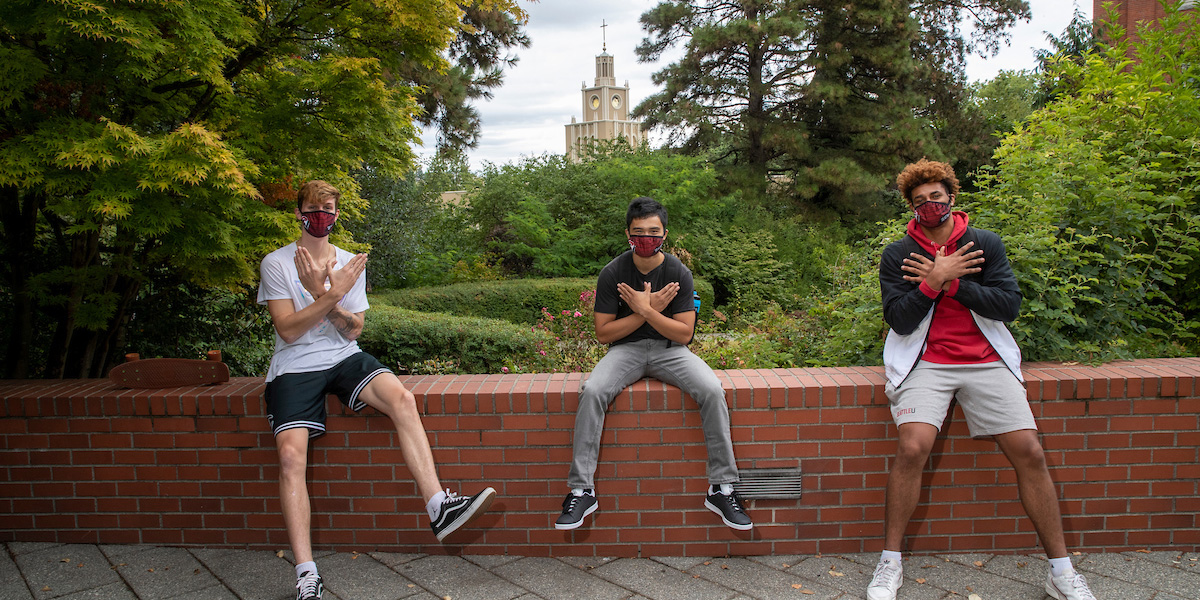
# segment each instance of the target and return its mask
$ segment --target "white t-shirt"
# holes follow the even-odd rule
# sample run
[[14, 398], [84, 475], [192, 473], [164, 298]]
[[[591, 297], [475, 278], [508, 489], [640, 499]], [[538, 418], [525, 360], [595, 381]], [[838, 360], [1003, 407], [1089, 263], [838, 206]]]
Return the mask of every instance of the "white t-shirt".
[[[280, 374], [320, 371], [330, 368], [359, 351], [357, 342], [344, 337], [328, 319], [323, 320], [292, 343], [286, 343], [275, 330], [275, 348], [266, 379], [268, 383]], [[297, 312], [316, 301], [300, 281], [294, 260], [298, 245], [294, 242], [267, 255], [260, 265], [261, 280], [256, 302], [266, 305], [269, 300], [291, 299]], [[366, 292], [366, 274], [364, 269], [351, 290], [338, 304], [349, 313], [363, 312], [369, 308]], [[355, 255], [335, 246], [337, 261], [335, 269], [342, 269]]]

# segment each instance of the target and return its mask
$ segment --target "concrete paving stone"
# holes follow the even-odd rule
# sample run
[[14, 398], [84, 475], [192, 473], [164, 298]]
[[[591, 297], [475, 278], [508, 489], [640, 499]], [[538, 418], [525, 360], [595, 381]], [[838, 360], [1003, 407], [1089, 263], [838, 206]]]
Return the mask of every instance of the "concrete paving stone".
[[184, 548], [153, 547], [143, 551], [119, 554], [116, 559], [110, 558], [116, 565], [116, 570], [139, 597], [146, 598], [164, 599], [206, 588], [219, 584], [218, 580]]
[[371, 552], [369, 556], [390, 567], [428, 556], [426, 554], [408, 553]]
[[1180, 557], [1184, 553], [1177, 551], [1135, 551], [1131, 552], [1121, 552], [1122, 555], [1137, 560], [1143, 560], [1171, 566], [1179, 566]]
[[632, 595], [631, 591], [593, 575], [591, 571], [585, 571], [555, 558], [527, 557], [491, 569], [492, 573], [542, 598], [549, 600], [585, 598], [599, 600], [628, 598]]
[[[1047, 561], [1020, 555], [997, 555], [986, 561], [982, 568], [989, 573], [1035, 586], [1040, 586], [1044, 585], [1046, 574], [1049, 567]], [[973, 560], [966, 564], [973, 564]]]
[[783, 571], [807, 557], [796, 555], [764, 555], [762, 556], [750, 556], [746, 558], [767, 567]]
[[499, 555], [463, 555], [462, 557], [476, 565], [487, 570], [491, 570], [499, 566], [513, 562], [522, 558], [521, 556]]
[[[832, 588], [794, 574], [766, 566], [756, 562], [740, 558], [726, 558], [706, 561], [686, 571], [692, 574], [758, 599], [765, 600], [807, 598], [814, 600], [831, 600], [844, 595], [843, 590]], [[805, 594], [802, 590], [809, 590], [815, 594]]]
[[113, 583], [101, 587], [84, 590], [64, 596], [59, 597], [59, 600], [137, 600], [137, 596], [123, 583]]
[[114, 565], [118, 564], [122, 561], [116, 560], [120, 557], [153, 549], [158, 547], [150, 545], [99, 545], [98, 548], [109, 560]]
[[643, 559], [619, 559], [594, 569], [590, 573], [610, 582], [630, 589], [637, 593], [656, 600], [702, 598], [708, 600], [731, 599], [737, 595], [734, 591], [703, 579], [698, 579], [656, 562]]
[[1093, 591], [1099, 596], [1110, 582], [1093, 581], [1092, 573], [1155, 590], [1187, 598], [1200, 598], [1200, 573], [1141, 559], [1118, 553], [1089, 554], [1076, 561], [1077, 569], [1083, 572], [1092, 586]]
[[650, 559], [673, 568], [680, 571], [685, 571], [706, 561], [713, 560], [709, 557], [651, 557]]
[[221, 584], [217, 583], [216, 585], [206, 588], [171, 597], [171, 600], [239, 600], [235, 595]]
[[15, 561], [30, 590], [37, 599], [56, 598], [82, 591], [120, 582], [120, 578], [97, 547], [93, 545], [54, 545], [40, 550], [16, 556]]
[[15, 600], [31, 600], [32, 596], [18, 568], [7, 551], [0, 551], [0, 598]]
[[611, 557], [575, 556], [565, 556], [558, 559], [564, 562], [581, 569], [590, 570], [608, 564], [617, 560], [617, 558]]
[[357, 600], [395, 600], [416, 595], [424, 591], [413, 582], [401, 576], [397, 572], [366, 554], [340, 553], [323, 559], [318, 564], [318, 570], [323, 578], [326, 589], [344, 598], [353, 598]]
[[269, 551], [250, 551], [194, 549], [190, 552], [222, 583], [238, 597], [259, 600], [293, 600], [295, 596], [295, 587], [296, 579], [293, 564]]
[[436, 596], [441, 597], [449, 596], [455, 600], [511, 600], [527, 592], [460, 557], [452, 556], [428, 556], [423, 558], [398, 565], [394, 570]]
[[[816, 584], [839, 590], [845, 594], [840, 598], [865, 598], [867, 587], [872, 579], [875, 565], [878, 561], [878, 554], [862, 555], [851, 555], [855, 560], [836, 555], [828, 555], [803, 558], [785, 571], [788, 573], [812, 581]], [[906, 580], [902, 585], [904, 600], [938, 600], [946, 596], [946, 592], [927, 584], [920, 584], [909, 576], [909, 560], [904, 563]], [[870, 564], [864, 564], [869, 559]]]
[[63, 544], [47, 542], [9, 542], [7, 546], [11, 554], [15, 556], [40, 551], [49, 548], [63, 545]]
[[974, 593], [980, 595], [983, 600], [1042, 600], [1045, 596], [1043, 586], [1030, 584], [989, 573], [980, 567], [962, 565], [940, 556], [918, 556], [904, 561], [906, 579], [916, 582], [918, 578], [925, 579], [925, 584], [964, 596]]

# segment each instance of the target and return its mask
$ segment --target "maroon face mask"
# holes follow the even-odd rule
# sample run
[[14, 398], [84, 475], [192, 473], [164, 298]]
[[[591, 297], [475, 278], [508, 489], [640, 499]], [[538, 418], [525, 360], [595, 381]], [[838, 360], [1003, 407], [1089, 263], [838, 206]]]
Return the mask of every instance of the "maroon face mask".
[[301, 212], [301, 220], [303, 228], [311, 235], [318, 238], [325, 237], [330, 233], [336, 220], [337, 214], [318, 210], [319, 211]]
[[649, 258], [658, 252], [661, 248], [665, 240], [665, 236], [632, 235], [628, 237], [630, 246], [637, 255], [644, 258]]
[[915, 208], [914, 211], [915, 217], [919, 225], [931, 229], [935, 228], [945, 221], [951, 215], [951, 206], [949, 202], [938, 202], [928, 201]]

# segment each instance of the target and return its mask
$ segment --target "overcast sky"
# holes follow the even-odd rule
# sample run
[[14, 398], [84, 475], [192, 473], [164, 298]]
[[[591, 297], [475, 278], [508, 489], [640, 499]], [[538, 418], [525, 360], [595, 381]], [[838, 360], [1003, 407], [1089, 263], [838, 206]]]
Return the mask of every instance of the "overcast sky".
[[[493, 99], [476, 104], [482, 118], [482, 137], [479, 147], [469, 152], [472, 170], [479, 170], [485, 161], [499, 165], [517, 161], [522, 157], [547, 153], [562, 154], [566, 148], [564, 126], [581, 111], [580, 84], [594, 85], [596, 55], [601, 54], [603, 42], [614, 59], [614, 70], [618, 85], [630, 85], [630, 106], [635, 106], [655, 90], [650, 75], [666, 66], [669, 62], [638, 63], [634, 51], [644, 36], [637, 18], [659, 0], [542, 0], [536, 3], [520, 2], [529, 15], [526, 31], [533, 44], [516, 52], [520, 59], [515, 67], [506, 70], [503, 86], [495, 91]], [[1035, 65], [1034, 51], [1047, 47], [1046, 32], [1061, 36], [1077, 6], [1087, 18], [1093, 17], [1091, 1], [1031, 0], [1032, 21], [1019, 23], [1011, 30], [1011, 43], [993, 58], [969, 57], [966, 71], [971, 81], [991, 79], [1001, 70], [1032, 69]], [[422, 156], [431, 155], [434, 136], [426, 131], [427, 147], [417, 149]], [[652, 134], [651, 146], [661, 144]], [[601, 21], [607, 23], [602, 39]]]

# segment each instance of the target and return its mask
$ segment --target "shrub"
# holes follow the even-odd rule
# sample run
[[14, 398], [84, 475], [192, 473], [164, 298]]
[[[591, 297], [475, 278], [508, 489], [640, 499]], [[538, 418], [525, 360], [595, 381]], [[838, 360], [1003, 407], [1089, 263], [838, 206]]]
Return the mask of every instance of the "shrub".
[[[412, 310], [501, 319], [514, 323], [536, 326], [542, 319], [542, 309], [557, 310], [577, 307], [581, 293], [595, 289], [595, 278], [558, 278], [554, 279], [526, 279], [462, 283], [445, 286], [378, 291], [371, 296], [374, 301]], [[694, 284], [702, 299], [701, 317], [712, 314], [712, 286], [698, 278]]]
[[412, 311], [376, 302], [366, 313], [364, 331], [358, 340], [361, 347], [376, 356], [386, 365], [397, 366], [401, 372], [426, 373], [471, 373], [538, 372], [551, 370], [550, 360], [539, 352], [548, 339], [545, 333], [502, 320]]

